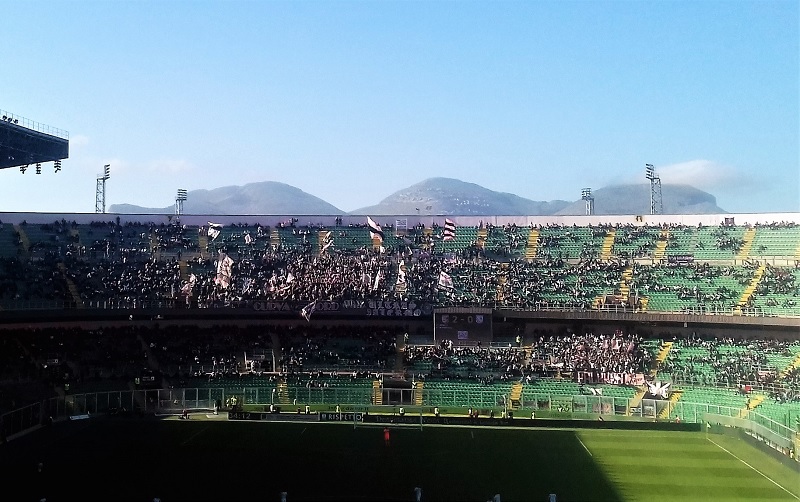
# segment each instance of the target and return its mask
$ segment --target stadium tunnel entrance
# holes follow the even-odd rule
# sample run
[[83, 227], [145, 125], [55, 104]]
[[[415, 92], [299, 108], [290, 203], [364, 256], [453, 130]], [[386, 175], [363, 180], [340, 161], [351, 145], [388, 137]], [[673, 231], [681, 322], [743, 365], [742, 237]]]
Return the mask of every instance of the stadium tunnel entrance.
[[410, 405], [414, 404], [414, 388], [412, 382], [398, 379], [384, 379], [382, 390], [382, 394], [383, 404], [388, 405]]

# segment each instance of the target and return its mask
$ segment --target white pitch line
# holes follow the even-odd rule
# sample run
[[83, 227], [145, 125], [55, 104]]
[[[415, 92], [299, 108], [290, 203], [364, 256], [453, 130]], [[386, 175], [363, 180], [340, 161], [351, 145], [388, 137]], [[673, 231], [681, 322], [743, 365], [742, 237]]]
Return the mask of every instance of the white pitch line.
[[190, 442], [196, 437], [207, 430], [210, 426], [206, 426], [206, 427], [195, 433], [182, 443], [182, 447], [186, 445]]
[[781, 485], [757, 469], [745, 461], [711, 439], [709, 438], [705, 438], [709, 441], [753, 470], [772, 483], [790, 495], [796, 500], [800, 500], [798, 496]]
[[579, 442], [587, 452], [591, 456], [593, 457], [593, 455], [586, 445], [583, 442], [577, 435], [575, 437], [577, 438]]

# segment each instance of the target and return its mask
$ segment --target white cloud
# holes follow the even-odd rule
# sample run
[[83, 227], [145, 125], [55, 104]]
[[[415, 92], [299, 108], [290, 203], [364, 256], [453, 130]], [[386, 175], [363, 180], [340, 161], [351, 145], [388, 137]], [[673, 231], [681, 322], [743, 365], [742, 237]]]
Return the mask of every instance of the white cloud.
[[749, 183], [747, 175], [732, 168], [710, 160], [698, 159], [662, 166], [656, 166], [656, 172], [664, 184], [684, 184], [693, 186], [702, 190], [727, 189], [744, 186], [743, 185]]

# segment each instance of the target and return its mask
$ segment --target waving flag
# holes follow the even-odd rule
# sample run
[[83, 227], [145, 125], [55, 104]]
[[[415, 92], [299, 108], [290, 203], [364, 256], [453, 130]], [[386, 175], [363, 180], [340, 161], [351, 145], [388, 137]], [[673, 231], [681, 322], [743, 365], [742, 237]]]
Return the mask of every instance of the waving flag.
[[212, 241], [216, 239], [219, 235], [223, 226], [222, 224], [218, 224], [210, 222], [208, 222], [208, 230], [207, 234], [212, 240]]
[[404, 261], [405, 260], [400, 260], [399, 264], [398, 265], [398, 271], [396, 283], [398, 285], [407, 283], [406, 282], [406, 267]]
[[456, 226], [455, 222], [451, 220], [446, 218], [445, 223], [443, 229], [443, 240], [445, 241], [454, 240], [456, 232]]
[[252, 244], [255, 241], [249, 232], [245, 232], [244, 237], [245, 244], [248, 245]]
[[221, 285], [223, 289], [227, 289], [230, 285], [232, 272], [232, 266], [234, 262], [232, 258], [223, 252], [220, 252], [217, 264], [217, 274], [214, 282]]
[[371, 217], [367, 216], [367, 225], [369, 229], [371, 238], [373, 239], [378, 238], [382, 242], [384, 238], [384, 233], [380, 225], [375, 222]]
[[308, 322], [310, 322], [310, 318], [313, 313], [316, 309], [317, 301], [319, 300], [314, 300], [314, 301], [305, 306], [301, 311], [301, 316]]
[[443, 271], [439, 275], [438, 283], [439, 287], [450, 289], [454, 289], [454, 284], [452, 279], [450, 275]]

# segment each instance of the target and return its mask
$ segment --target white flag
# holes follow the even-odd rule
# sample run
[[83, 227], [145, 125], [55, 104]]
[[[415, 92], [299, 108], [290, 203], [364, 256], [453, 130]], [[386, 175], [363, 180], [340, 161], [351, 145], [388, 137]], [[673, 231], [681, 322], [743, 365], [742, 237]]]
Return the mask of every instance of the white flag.
[[208, 222], [208, 230], [207, 234], [213, 241], [218, 237], [221, 232], [223, 225], [210, 222]]
[[447, 241], [455, 239], [456, 230], [456, 226], [455, 222], [451, 220], [446, 218], [445, 223], [443, 229], [443, 240]]
[[252, 244], [254, 241], [253, 237], [251, 236], [249, 232], [246, 232], [244, 235], [245, 244], [248, 245]]
[[383, 242], [384, 234], [380, 225], [375, 222], [371, 217], [367, 216], [367, 225], [369, 229], [371, 238], [373, 239], [378, 238], [380, 242]]
[[305, 306], [301, 311], [301, 315], [306, 321], [310, 322], [310, 318], [313, 313], [316, 309], [317, 301], [319, 300], [314, 300], [314, 301]]
[[453, 289], [454, 285], [453, 281], [450, 275], [443, 271], [439, 275], [438, 285], [444, 288]]
[[227, 289], [230, 285], [232, 272], [232, 266], [234, 263], [233, 259], [221, 251], [217, 265], [217, 275], [215, 281], [217, 284], [221, 285], [223, 289]]
[[398, 265], [398, 271], [396, 284], [405, 284], [406, 282], [406, 274], [404, 260], [400, 260], [399, 264]]

